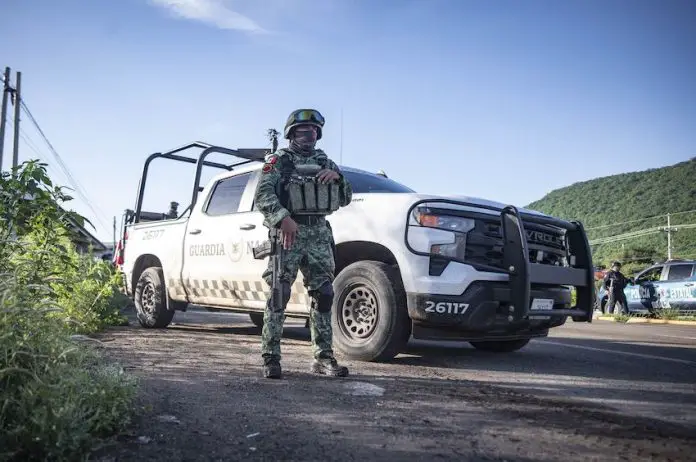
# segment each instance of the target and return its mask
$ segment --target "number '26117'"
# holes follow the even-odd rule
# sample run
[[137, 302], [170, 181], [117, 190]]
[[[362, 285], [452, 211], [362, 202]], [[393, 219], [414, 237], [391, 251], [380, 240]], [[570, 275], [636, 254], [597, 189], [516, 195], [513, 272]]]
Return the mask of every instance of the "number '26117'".
[[159, 229], [161, 230], [144, 231], [142, 240], [149, 240], [156, 239], [160, 237], [164, 234], [164, 230]]
[[464, 314], [467, 310], [469, 308], [469, 304], [464, 303], [448, 302], [441, 302], [425, 301], [426, 306], [425, 311], [427, 313], [450, 314]]

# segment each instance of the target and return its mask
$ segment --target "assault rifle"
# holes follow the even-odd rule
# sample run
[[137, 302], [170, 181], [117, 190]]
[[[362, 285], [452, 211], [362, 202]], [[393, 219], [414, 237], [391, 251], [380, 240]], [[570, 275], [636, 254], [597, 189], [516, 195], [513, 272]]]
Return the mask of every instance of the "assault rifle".
[[283, 263], [282, 259], [284, 251], [280, 239], [280, 230], [277, 228], [271, 228], [269, 231], [269, 239], [252, 249], [254, 259], [262, 260], [270, 256], [272, 263], [271, 305], [276, 311], [280, 311], [281, 297], [279, 279]]
[[[254, 259], [262, 260], [267, 257], [271, 257], [272, 267], [271, 304], [276, 310], [280, 311], [281, 296], [279, 279], [283, 264], [283, 257], [284, 251], [280, 237], [280, 229], [275, 227], [269, 230], [269, 239], [252, 249]], [[308, 182], [312, 182], [321, 169], [319, 165], [312, 164], [306, 165], [295, 165], [293, 173], [288, 180], [288, 184], [293, 183], [301, 185]]]

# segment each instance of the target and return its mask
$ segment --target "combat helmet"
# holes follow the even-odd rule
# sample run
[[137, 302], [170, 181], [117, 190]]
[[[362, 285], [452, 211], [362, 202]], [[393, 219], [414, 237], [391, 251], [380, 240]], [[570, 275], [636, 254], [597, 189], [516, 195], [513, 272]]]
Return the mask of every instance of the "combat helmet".
[[284, 138], [289, 139], [292, 131], [297, 125], [311, 125], [317, 128], [317, 140], [322, 139], [322, 130], [325, 120], [319, 111], [312, 109], [299, 109], [292, 112], [287, 119], [284, 130]]

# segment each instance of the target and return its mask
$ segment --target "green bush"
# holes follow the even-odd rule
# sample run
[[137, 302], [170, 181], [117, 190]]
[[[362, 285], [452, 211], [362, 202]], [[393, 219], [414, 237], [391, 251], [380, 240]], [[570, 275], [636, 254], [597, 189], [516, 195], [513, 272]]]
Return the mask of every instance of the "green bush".
[[71, 200], [59, 187], [53, 186], [45, 171], [45, 164], [26, 162], [12, 175], [4, 172], [0, 180], [0, 458], [14, 460], [74, 460], [84, 457], [102, 438], [113, 434], [129, 422], [131, 404], [136, 390], [136, 383], [117, 366], [109, 364], [85, 339], [70, 335], [95, 332], [109, 325], [123, 322], [119, 310], [118, 276], [108, 264], [88, 255], [80, 255], [71, 243], [67, 219], [83, 224], [83, 218], [62, 208], [61, 203]]
[[105, 437], [116, 432], [128, 423], [131, 403], [136, 389], [134, 381], [117, 366], [108, 364], [93, 347], [70, 338], [71, 326], [48, 315], [62, 312], [51, 300], [51, 289], [47, 286], [35, 286], [29, 290], [15, 279], [7, 278], [0, 287], [2, 298], [0, 324], [0, 390], [2, 407], [0, 411], [0, 459], [23, 460], [74, 460], [76, 456], [88, 453], [99, 437]]

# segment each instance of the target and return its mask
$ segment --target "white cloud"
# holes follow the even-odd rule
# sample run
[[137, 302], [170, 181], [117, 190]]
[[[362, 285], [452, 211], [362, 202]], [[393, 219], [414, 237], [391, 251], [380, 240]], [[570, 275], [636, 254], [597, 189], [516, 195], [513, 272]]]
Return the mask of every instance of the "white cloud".
[[238, 30], [253, 33], [266, 33], [268, 32], [252, 19], [233, 10], [228, 7], [225, 0], [148, 0], [153, 4], [159, 7], [165, 8], [175, 15], [187, 19], [200, 21], [222, 29], [227, 29]]

